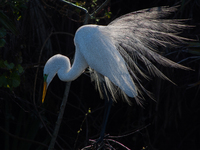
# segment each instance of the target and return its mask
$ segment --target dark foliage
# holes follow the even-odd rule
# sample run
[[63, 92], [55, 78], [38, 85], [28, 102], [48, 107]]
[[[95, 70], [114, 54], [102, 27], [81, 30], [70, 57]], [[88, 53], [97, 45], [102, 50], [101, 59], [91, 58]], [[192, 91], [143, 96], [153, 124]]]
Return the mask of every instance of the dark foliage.
[[[9, 5], [2, 5], [0, 8], [12, 21], [19, 33], [13, 33], [6, 27], [7, 33], [5, 37], [6, 44], [0, 48], [0, 59], [6, 60], [10, 63], [19, 64], [23, 67], [23, 73], [20, 77], [20, 85], [15, 88], [0, 87], [0, 139], [0, 149], [9, 150], [35, 150], [46, 149], [51, 139], [51, 137], [48, 132], [53, 133], [65, 87], [65, 84], [56, 77], [52, 82], [48, 90], [45, 103], [41, 104], [43, 80], [43, 67], [46, 61], [53, 55], [59, 53], [66, 55], [73, 60], [75, 49], [73, 42], [73, 36], [78, 28], [83, 24], [84, 13], [74, 8], [61, 5], [57, 0], [30, 0], [26, 3], [22, 3], [24, 7], [19, 7], [20, 19], [18, 15], [13, 15], [13, 8]], [[100, 13], [96, 14], [96, 18], [88, 23], [107, 24], [114, 19], [124, 14], [141, 9], [157, 6], [180, 4], [179, 10], [169, 18], [192, 18], [186, 22], [197, 27], [189, 30], [185, 30], [182, 36], [197, 39], [197, 42], [191, 42], [186, 46], [176, 49], [171, 50], [167, 49], [163, 55], [172, 60], [178, 62], [193, 69], [195, 71], [187, 71], [169, 68], [160, 68], [177, 86], [158, 78], [154, 78], [150, 81], [142, 81], [143, 85], [155, 95], [156, 102], [147, 97], [143, 108], [139, 106], [133, 101], [132, 107], [121, 101], [113, 105], [106, 130], [107, 138], [120, 142], [125, 146], [135, 150], [148, 149], [177, 150], [190, 149], [195, 150], [199, 149], [200, 129], [200, 125], [199, 121], [200, 115], [200, 60], [200, 44], [198, 40], [200, 32], [200, 28], [199, 24], [200, 20], [200, 3], [196, 0], [192, 1], [188, 0], [183, 1], [171, 0], [164, 1], [160, 0], [147, 1], [147, 0], [112, 0]], [[98, 138], [100, 132], [104, 109], [104, 100], [101, 100], [98, 93], [91, 82], [88, 74], [84, 73], [76, 80], [72, 82], [69, 96], [55, 149], [79, 149], [91, 144], [89, 140]], [[79, 2], [91, 13], [100, 5], [104, 2], [103, 0], [93, 1], [86, 0], [85, 2]], [[110, 144], [116, 149], [126, 149], [116, 143], [110, 141]], [[112, 11], [111, 19], [104, 14]], [[0, 68], [2, 74], [8, 70], [4, 68]], [[91, 107], [91, 113], [86, 114]]]

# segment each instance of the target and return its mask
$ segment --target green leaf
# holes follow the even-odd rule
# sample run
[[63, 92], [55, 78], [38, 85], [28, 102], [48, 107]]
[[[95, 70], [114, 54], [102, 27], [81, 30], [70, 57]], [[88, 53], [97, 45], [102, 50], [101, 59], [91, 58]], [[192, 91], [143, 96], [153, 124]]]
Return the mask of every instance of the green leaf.
[[5, 76], [0, 76], [0, 87], [3, 87], [7, 85], [7, 80]]
[[12, 87], [18, 87], [20, 84], [20, 80], [16, 78], [13, 78], [12, 81]]
[[11, 87], [18, 87], [20, 84], [20, 77], [17, 72], [13, 72], [10, 77], [11, 83]]
[[18, 32], [13, 22], [1, 11], [0, 12], [0, 24], [1, 24], [6, 28], [10, 30], [13, 34], [18, 34]]
[[7, 78], [6, 82], [6, 86], [3, 86], [7, 88], [12, 88], [12, 80], [9, 78]]
[[98, 0], [93, 0], [93, 3], [96, 3], [97, 1]]
[[0, 39], [0, 47], [3, 47], [5, 45], [6, 41], [4, 39]]
[[12, 63], [9, 64], [7, 61], [8, 60], [4, 61], [4, 65], [8, 68], [6, 69], [10, 69], [9, 70], [14, 68], [14, 64]]
[[22, 66], [19, 64], [18, 64], [16, 68], [17, 70], [20, 74], [24, 72], [22, 71], [24, 71]]

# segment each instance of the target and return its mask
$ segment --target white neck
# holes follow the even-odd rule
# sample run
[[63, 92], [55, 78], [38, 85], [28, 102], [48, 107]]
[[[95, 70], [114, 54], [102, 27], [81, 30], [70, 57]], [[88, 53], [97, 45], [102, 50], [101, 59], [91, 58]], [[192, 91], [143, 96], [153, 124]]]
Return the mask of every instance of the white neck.
[[88, 66], [88, 65], [84, 58], [80, 52], [79, 49], [76, 48], [76, 50], [74, 62], [72, 66], [72, 68], [70, 64], [68, 68], [61, 67], [58, 71], [57, 73], [59, 78], [61, 78], [59, 79], [66, 82], [68, 81], [72, 81], [79, 77], [84, 71]]

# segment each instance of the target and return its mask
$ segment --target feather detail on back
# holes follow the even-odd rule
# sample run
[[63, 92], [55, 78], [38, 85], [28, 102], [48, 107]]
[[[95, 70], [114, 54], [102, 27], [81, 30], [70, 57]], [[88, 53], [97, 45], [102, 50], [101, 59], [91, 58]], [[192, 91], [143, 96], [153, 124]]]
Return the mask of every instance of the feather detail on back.
[[[190, 27], [184, 24], [185, 20], [173, 19], [161, 19], [171, 13], [176, 11], [178, 9], [175, 7], [156, 7], [152, 8], [134, 12], [124, 15], [118, 18], [113, 21], [107, 26], [105, 28], [99, 29], [101, 33], [107, 37], [107, 40], [111, 40], [115, 47], [119, 52], [123, 58], [126, 63], [127, 68], [133, 80], [137, 85], [137, 90], [139, 94], [135, 99], [138, 104], [142, 105], [142, 91], [146, 94], [153, 99], [152, 94], [143, 87], [138, 76], [139, 75], [149, 80], [150, 79], [142, 70], [141, 66], [137, 63], [138, 60], [144, 64], [149, 74], [155, 76], [168, 80], [173, 83], [170, 79], [163, 74], [153, 63], [157, 63], [164, 66], [169, 67], [178, 68], [186, 70], [191, 69], [189, 68], [174, 62], [164, 57], [157, 53], [159, 47], [174, 47], [184, 43], [189, 39], [176, 35], [184, 29]], [[104, 80], [115, 102], [119, 94], [122, 94], [124, 99], [130, 104], [131, 103], [129, 99], [126, 94], [117, 87], [106, 77], [102, 76], [92, 69], [91, 70], [91, 78], [96, 80], [96, 86], [99, 91], [102, 91], [100, 83], [103, 79]], [[103, 97], [102, 93], [100, 92], [101, 97]]]
[[[91, 78], [92, 79], [90, 80], [95, 82], [95, 87], [99, 92], [101, 98], [103, 99], [105, 98], [102, 92], [103, 92], [103, 91], [102, 87], [103, 88], [101, 83], [104, 82], [104, 85], [105, 83], [107, 90], [108, 88], [108, 91], [111, 96], [113, 101], [117, 102], [118, 99], [121, 98], [126, 101], [130, 106], [131, 104], [131, 103], [130, 99], [125, 92], [111, 82], [107, 77], [100, 74], [93, 69], [91, 68], [89, 68]], [[140, 101], [141, 100], [135, 101], [139, 103], [138, 104], [142, 105]]]

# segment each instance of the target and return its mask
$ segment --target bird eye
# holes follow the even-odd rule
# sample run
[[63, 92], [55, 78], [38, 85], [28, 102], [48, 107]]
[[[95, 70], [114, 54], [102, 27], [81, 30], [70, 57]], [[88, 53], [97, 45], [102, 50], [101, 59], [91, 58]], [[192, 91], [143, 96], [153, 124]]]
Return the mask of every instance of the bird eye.
[[48, 75], [46, 74], [44, 74], [44, 81], [46, 81]]

